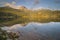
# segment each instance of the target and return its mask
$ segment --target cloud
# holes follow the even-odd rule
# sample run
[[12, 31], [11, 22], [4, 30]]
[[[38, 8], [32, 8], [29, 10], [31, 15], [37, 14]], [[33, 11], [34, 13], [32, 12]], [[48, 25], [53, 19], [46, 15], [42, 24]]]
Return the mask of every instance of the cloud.
[[14, 5], [17, 3], [14, 1], [12, 3], [8, 3], [8, 2], [4, 4], [4, 6], [8, 6], [12, 8], [18, 9], [18, 6]]
[[17, 2], [13, 1], [12, 4], [15, 5], [16, 3]]
[[34, 0], [34, 4], [36, 5], [39, 4], [39, 0]]
[[9, 3], [10, 2], [5, 2], [13, 5], [14, 5], [17, 3], [14, 1], [11, 2]]
[[5, 4], [7, 2], [0, 2], [0, 4]]
[[[1, 2], [0, 3], [0, 7], [1, 5], [4, 6], [8, 6], [13, 8], [18, 9], [20, 5], [17, 6], [16, 4], [19, 3], [17, 2], [21, 0], [12, 0], [12, 2], [7, 2], [9, 1], [3, 2], [5, 1]], [[32, 5], [31, 8], [35, 8], [33, 7], [36, 6], [38, 3], [39, 5], [39, 0], [22, 0], [26, 2], [26, 3], [30, 3], [28, 2], [33, 1], [33, 4], [30, 5]]]
[[55, 4], [56, 3], [60, 4], [60, 0], [55, 0]]
[[44, 9], [55, 10], [55, 9], [50, 8], [46, 7], [48, 8], [42, 7], [36, 7], [38, 8], [34, 8], [33, 10], [37, 10], [40, 9], [38, 10]]
[[6, 2], [0, 2], [0, 8], [2, 5], [3, 7]]
[[33, 8], [38, 5], [40, 2], [40, 0], [33, 0], [33, 4], [31, 8], [31, 9], [35, 9]]
[[16, 2], [14, 1], [10, 2], [6, 2], [2, 1], [1, 3], [0, 1], [0, 7], [5, 6], [12, 6], [16, 4]]

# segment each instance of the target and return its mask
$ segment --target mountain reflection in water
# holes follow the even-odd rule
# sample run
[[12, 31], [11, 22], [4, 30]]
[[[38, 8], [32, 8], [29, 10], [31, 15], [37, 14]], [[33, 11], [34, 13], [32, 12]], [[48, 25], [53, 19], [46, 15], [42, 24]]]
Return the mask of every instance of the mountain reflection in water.
[[29, 23], [25, 26], [23, 26], [19, 24], [14, 25], [10, 27], [4, 27], [1, 29], [13, 32], [20, 32], [20, 36], [19, 40], [60, 40], [60, 22], [56, 22], [44, 23], [38, 23], [32, 22], [30, 23]]

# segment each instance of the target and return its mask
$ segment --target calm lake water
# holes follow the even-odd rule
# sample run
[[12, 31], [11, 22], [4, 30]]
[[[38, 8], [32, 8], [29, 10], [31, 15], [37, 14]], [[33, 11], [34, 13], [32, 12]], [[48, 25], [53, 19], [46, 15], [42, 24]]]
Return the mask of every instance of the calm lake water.
[[19, 40], [60, 40], [60, 22], [56, 22], [44, 23], [31, 22], [26, 25], [24, 26], [20, 25], [22, 24], [17, 24], [10, 27], [4, 27], [1, 29], [11, 32], [20, 32], [21, 35], [20, 36]]

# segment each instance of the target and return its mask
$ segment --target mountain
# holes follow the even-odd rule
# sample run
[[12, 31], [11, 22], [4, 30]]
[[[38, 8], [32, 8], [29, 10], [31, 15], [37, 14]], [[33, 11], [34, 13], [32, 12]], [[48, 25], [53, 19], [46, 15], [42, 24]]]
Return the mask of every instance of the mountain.
[[20, 10], [27, 9], [25, 6], [19, 6], [19, 8]]
[[[20, 9], [15, 9], [8, 6], [4, 6], [6, 7], [0, 7], [0, 24], [4, 24], [3, 25], [9, 24], [10, 26], [10, 24], [23, 23], [24, 21], [24, 20], [28, 19], [24, 16], [28, 16], [27, 15], [28, 12], [26, 12]], [[22, 6], [22, 8], [23, 8], [23, 7]], [[5, 24], [5, 22], [6, 22], [6, 23]]]
[[7, 25], [11, 25], [21, 23], [36, 22], [48, 22], [52, 21], [56, 22], [60, 22], [60, 10], [55, 10], [45, 9], [35, 10], [31, 10], [27, 8], [24, 6], [20, 6], [19, 9], [15, 9], [11, 7], [7, 6], [3, 7], [0, 7], [0, 24]]

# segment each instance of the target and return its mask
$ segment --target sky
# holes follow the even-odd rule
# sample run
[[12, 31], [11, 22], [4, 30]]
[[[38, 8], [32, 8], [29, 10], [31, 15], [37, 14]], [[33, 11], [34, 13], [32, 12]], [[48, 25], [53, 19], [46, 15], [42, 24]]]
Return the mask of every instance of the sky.
[[20, 6], [24, 6], [31, 9], [34, 8], [35, 9], [44, 8], [55, 9], [59, 9], [60, 11], [60, 0], [0, 0], [0, 7], [3, 6], [10, 5], [11, 7], [15, 7], [16, 8]]

